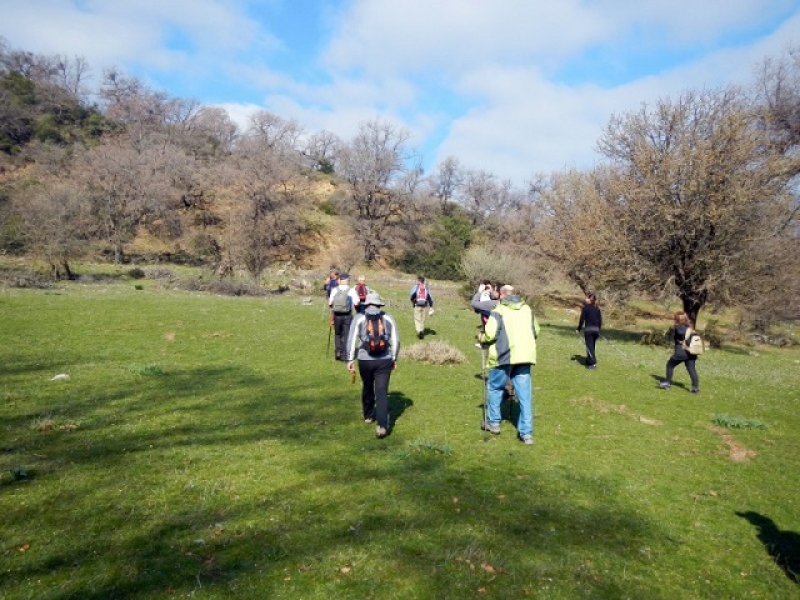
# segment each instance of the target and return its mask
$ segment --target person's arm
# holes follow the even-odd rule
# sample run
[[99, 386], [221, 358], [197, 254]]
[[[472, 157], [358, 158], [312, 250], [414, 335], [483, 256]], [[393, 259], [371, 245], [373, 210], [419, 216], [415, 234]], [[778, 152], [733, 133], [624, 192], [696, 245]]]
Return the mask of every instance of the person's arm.
[[477, 338], [480, 344], [490, 345], [495, 342], [498, 330], [498, 322], [494, 315], [490, 315], [483, 329], [478, 333]]
[[586, 310], [585, 305], [582, 309], [580, 314], [578, 326], [577, 325], [576, 331], [580, 332], [583, 327], [584, 327], [585, 321], [585, 316]]
[[472, 297], [471, 305], [476, 311], [480, 312], [482, 311], [487, 313], [494, 309], [498, 301], [493, 300], [489, 300], [481, 301], [480, 297], [482, 293], [478, 292]]
[[388, 315], [384, 315], [384, 319], [390, 324], [390, 338], [389, 342], [390, 344], [393, 362], [396, 363], [399, 354], [400, 344], [400, 337], [399, 330], [393, 318]]
[[361, 324], [365, 318], [363, 314], [359, 314], [352, 320], [348, 334], [346, 346], [346, 353], [347, 367], [350, 372], [354, 371], [354, 367], [353, 364], [357, 356], [359, 337], [358, 332]]
[[410, 300], [412, 304], [415, 304], [416, 300], [417, 293], [418, 287], [417, 285], [414, 285], [411, 290], [410, 295]]

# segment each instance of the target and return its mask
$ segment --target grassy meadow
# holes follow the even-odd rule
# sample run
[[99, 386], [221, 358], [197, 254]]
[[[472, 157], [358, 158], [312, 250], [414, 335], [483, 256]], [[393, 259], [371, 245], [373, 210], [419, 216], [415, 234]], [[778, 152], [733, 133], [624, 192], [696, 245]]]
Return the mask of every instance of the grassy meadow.
[[[597, 347], [599, 368], [592, 372], [581, 367], [582, 343], [574, 331], [578, 315], [554, 307], [544, 310], [534, 377], [535, 446], [521, 445], [508, 421], [499, 436], [488, 437], [478, 428], [482, 415], [481, 362], [472, 339], [478, 319], [451, 287], [433, 285], [437, 312], [429, 318], [430, 340], [446, 341], [467, 355], [464, 364], [439, 366], [400, 359], [390, 385], [393, 431], [381, 441], [360, 418], [359, 388], [327, 351], [328, 327], [321, 294], [308, 304], [300, 294], [245, 299], [171, 290], [149, 280], [68, 284], [47, 290], [0, 289], [0, 597], [11, 599], [255, 598], [284, 599], [632, 598], [641, 599], [797, 598], [800, 587], [786, 571], [800, 561], [800, 349], [730, 347], [711, 351], [698, 360], [701, 394], [690, 395], [688, 373], [679, 365], [671, 391], [658, 390], [669, 349], [638, 344], [638, 335], [609, 323]], [[406, 297], [410, 280], [369, 281], [388, 299], [406, 348], [417, 343]]]

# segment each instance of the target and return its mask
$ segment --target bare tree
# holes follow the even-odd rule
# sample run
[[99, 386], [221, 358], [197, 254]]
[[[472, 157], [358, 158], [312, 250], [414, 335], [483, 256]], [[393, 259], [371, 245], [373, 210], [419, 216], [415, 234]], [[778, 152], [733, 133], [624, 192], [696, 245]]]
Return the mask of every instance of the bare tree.
[[586, 173], [573, 170], [553, 173], [548, 184], [540, 187], [536, 205], [540, 209], [538, 213], [539, 220], [532, 232], [530, 243], [538, 253], [557, 265], [583, 292], [612, 288], [619, 290], [631, 290], [638, 283], [638, 276], [632, 266], [633, 257], [629, 251], [629, 246], [607, 201], [605, 190], [605, 172], [601, 169]]
[[81, 191], [70, 181], [48, 180], [25, 190], [15, 201], [16, 212], [21, 218], [21, 229], [28, 251], [47, 262], [55, 279], [71, 279], [74, 275], [70, 263], [83, 254], [94, 232], [89, 203]]
[[439, 201], [442, 213], [446, 215], [450, 214], [451, 205], [456, 199], [464, 183], [464, 172], [457, 157], [449, 156], [442, 161], [438, 166], [436, 173], [429, 178], [429, 183], [431, 190], [431, 195]]
[[234, 240], [230, 255], [237, 261], [241, 261], [256, 280], [269, 265], [278, 260], [297, 261], [307, 249], [307, 235], [309, 227], [305, 214], [308, 199], [299, 170], [299, 154], [290, 160], [261, 135], [251, 135], [242, 141], [237, 153], [238, 183], [243, 194], [231, 214], [231, 221], [229, 225], [234, 233]]
[[285, 119], [265, 110], [259, 110], [249, 118], [250, 124], [248, 134], [259, 139], [264, 147], [282, 153], [293, 151], [298, 151], [298, 140], [304, 131], [297, 121], [292, 119]]
[[311, 135], [307, 140], [304, 152], [315, 164], [316, 168], [324, 172], [332, 172], [334, 163], [338, 152], [342, 144], [340, 138], [331, 132], [324, 131]]
[[343, 147], [337, 158], [337, 171], [348, 184], [349, 202], [345, 208], [355, 219], [355, 234], [364, 251], [364, 259], [369, 262], [375, 260], [381, 253], [394, 247], [397, 243], [404, 217], [420, 180], [421, 171], [417, 165], [409, 166], [412, 156], [407, 147], [409, 133], [386, 122], [376, 120], [363, 123], [354, 139]]
[[742, 286], [750, 286], [747, 256], [753, 241], [773, 230], [772, 215], [785, 205], [786, 178], [782, 173], [781, 161], [763, 149], [767, 147], [765, 138], [753, 125], [751, 108], [738, 90], [722, 90], [685, 93], [675, 101], [661, 100], [651, 109], [644, 107], [638, 112], [612, 118], [598, 147], [611, 161], [612, 169], [606, 196], [608, 205], [636, 256], [640, 282], [652, 289], [664, 289], [673, 283], [686, 311], [694, 321], [700, 310], [713, 295], [716, 302], [723, 303]]
[[92, 148], [80, 155], [76, 165], [76, 175], [83, 183], [87, 191], [99, 229], [113, 246], [115, 262], [121, 262], [124, 255], [124, 246], [135, 234], [139, 226], [147, 223], [149, 219], [164, 215], [166, 208], [166, 203], [178, 195], [174, 187], [176, 171], [184, 155], [181, 149], [158, 138], [132, 138], [126, 134], [104, 140], [103, 144]]

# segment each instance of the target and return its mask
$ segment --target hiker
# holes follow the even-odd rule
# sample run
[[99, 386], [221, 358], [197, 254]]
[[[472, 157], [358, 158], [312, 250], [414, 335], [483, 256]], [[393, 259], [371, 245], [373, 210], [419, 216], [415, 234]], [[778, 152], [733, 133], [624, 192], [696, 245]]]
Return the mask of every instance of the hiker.
[[531, 368], [536, 362], [536, 341], [539, 331], [539, 325], [529, 306], [524, 302], [511, 285], [503, 285], [499, 291], [499, 301], [481, 302], [477, 293], [472, 304], [474, 308], [486, 308], [493, 302], [496, 306], [490, 308], [490, 314], [483, 331], [479, 331], [476, 341], [488, 347], [487, 365], [489, 369], [488, 378], [486, 382], [488, 406], [487, 417], [481, 424], [482, 429], [493, 434], [500, 434], [501, 413], [500, 408], [507, 381], [511, 381], [519, 406], [519, 414], [516, 426], [519, 439], [527, 445], [533, 444], [533, 408]]
[[332, 269], [329, 274], [328, 278], [324, 281], [323, 285], [323, 289], [329, 296], [334, 288], [338, 286], [339, 278], [339, 273], [336, 269]]
[[576, 332], [580, 335], [582, 328], [584, 333], [584, 338], [587, 355], [585, 363], [586, 368], [591, 369], [597, 369], [596, 350], [596, 343], [600, 335], [602, 324], [602, 315], [597, 303], [596, 295], [592, 293], [587, 293], [585, 298]]
[[365, 299], [365, 310], [353, 319], [349, 332], [347, 344], [347, 370], [355, 376], [354, 360], [358, 360], [358, 368], [362, 383], [362, 416], [365, 423], [373, 423], [377, 416], [376, 437], [384, 439], [390, 428], [390, 416], [388, 410], [388, 390], [391, 373], [395, 368], [400, 344], [399, 331], [393, 318], [381, 310], [384, 303], [376, 292], [370, 292]]
[[417, 337], [421, 340], [424, 339], [426, 315], [433, 315], [433, 298], [423, 276], [419, 276], [416, 283], [412, 288], [410, 294], [410, 300], [414, 308], [414, 324]]
[[366, 284], [366, 279], [364, 275], [359, 275], [357, 281], [355, 288], [355, 290], [359, 298], [359, 303], [356, 308], [357, 313], [363, 313], [366, 307], [365, 301], [367, 296], [370, 291]]
[[338, 278], [338, 285], [331, 290], [328, 303], [331, 309], [331, 325], [334, 329], [335, 341], [335, 361], [345, 361], [345, 347], [352, 317], [353, 308], [359, 304], [359, 299], [354, 289], [350, 288], [349, 281], [349, 273], [341, 273]]
[[699, 381], [696, 370], [696, 362], [697, 356], [688, 352], [684, 346], [687, 334], [694, 331], [692, 324], [686, 312], [679, 311], [674, 314], [674, 329], [673, 333], [674, 349], [672, 356], [668, 360], [666, 366], [666, 375], [665, 380], [659, 383], [659, 387], [666, 390], [670, 389], [675, 367], [680, 363], [684, 363], [691, 379], [691, 393], [699, 393]]

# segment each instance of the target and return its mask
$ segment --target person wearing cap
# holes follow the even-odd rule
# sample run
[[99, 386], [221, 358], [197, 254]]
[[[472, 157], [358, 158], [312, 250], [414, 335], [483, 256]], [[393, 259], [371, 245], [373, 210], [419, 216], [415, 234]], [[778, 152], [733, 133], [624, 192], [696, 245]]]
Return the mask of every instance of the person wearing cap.
[[[388, 390], [391, 373], [395, 369], [400, 345], [399, 331], [393, 318], [382, 310], [384, 303], [376, 292], [371, 292], [366, 296], [364, 312], [356, 315], [351, 324], [346, 347], [347, 370], [354, 375], [356, 359], [362, 384], [361, 400], [362, 404], [362, 417], [365, 423], [372, 423], [377, 419], [376, 434], [377, 438], [384, 438], [388, 433], [390, 426], [388, 408]], [[370, 327], [374, 333], [377, 320], [382, 321], [382, 328], [384, 333], [385, 347], [379, 351], [370, 348]]]
[[487, 401], [487, 419], [481, 423], [481, 428], [493, 434], [500, 434], [501, 413], [500, 409], [506, 382], [511, 380], [519, 406], [517, 425], [518, 439], [528, 445], [533, 444], [533, 406], [531, 368], [536, 364], [536, 341], [539, 331], [539, 325], [530, 308], [511, 285], [503, 285], [499, 292], [499, 300], [482, 303], [474, 298], [473, 308], [488, 308], [490, 312], [483, 331], [478, 332], [477, 341], [488, 348], [487, 364], [489, 371], [486, 383]]
[[335, 339], [335, 360], [345, 361], [345, 346], [351, 322], [353, 309], [358, 306], [360, 301], [357, 292], [349, 284], [350, 274], [346, 272], [339, 274], [338, 285], [331, 290], [328, 303], [331, 309], [331, 325], [334, 329]]

